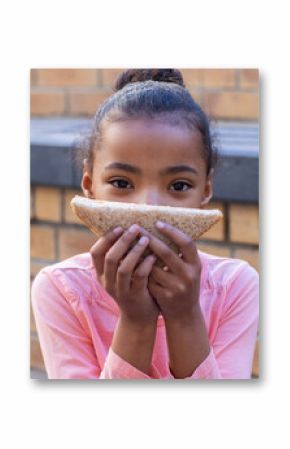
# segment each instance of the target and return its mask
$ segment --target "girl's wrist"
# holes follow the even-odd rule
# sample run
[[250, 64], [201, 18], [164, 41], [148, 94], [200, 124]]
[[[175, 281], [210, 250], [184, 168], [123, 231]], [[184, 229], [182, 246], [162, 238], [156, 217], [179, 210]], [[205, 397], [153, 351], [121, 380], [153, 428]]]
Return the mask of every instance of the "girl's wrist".
[[134, 322], [123, 315], [120, 315], [115, 330], [112, 342], [112, 348], [114, 352], [130, 364], [144, 373], [149, 374], [157, 326], [157, 322], [151, 323], [153, 322], [141, 324]]
[[128, 317], [125, 313], [121, 312], [119, 319], [119, 325], [124, 326], [129, 330], [133, 332], [141, 332], [143, 333], [147, 331], [150, 332], [152, 329], [156, 327], [157, 319], [158, 319], [158, 315], [152, 317], [147, 319], [138, 320]]
[[185, 314], [177, 315], [163, 313], [163, 317], [165, 322], [165, 324], [169, 325], [184, 326], [192, 326], [196, 321], [196, 320], [201, 318], [202, 314], [201, 308], [199, 303], [192, 307], [190, 311]]

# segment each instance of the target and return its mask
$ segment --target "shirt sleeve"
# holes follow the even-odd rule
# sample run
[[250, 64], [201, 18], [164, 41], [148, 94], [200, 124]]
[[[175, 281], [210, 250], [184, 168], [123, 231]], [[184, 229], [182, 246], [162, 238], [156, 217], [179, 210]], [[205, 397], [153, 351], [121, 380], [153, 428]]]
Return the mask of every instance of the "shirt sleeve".
[[49, 379], [94, 379], [99, 377], [100, 369], [91, 340], [86, 334], [74, 312], [70, 303], [64, 293], [53, 279], [53, 276], [42, 270], [35, 278], [32, 285], [31, 296], [31, 300], [41, 349], [47, 373]]
[[[225, 296], [225, 303], [222, 314], [214, 340], [211, 344], [209, 354], [206, 358], [197, 368], [192, 375], [185, 379], [247, 379], [251, 378], [252, 366], [257, 335], [258, 328], [259, 306], [259, 279], [257, 271], [249, 265], [245, 264], [242, 269], [234, 278], [226, 289]], [[173, 378], [172, 372], [170, 375]]]
[[159, 379], [162, 377], [156, 367], [152, 364], [150, 368], [150, 373], [149, 375], [139, 370], [127, 362], [114, 352], [110, 346], [109, 352], [100, 377], [102, 379]]
[[67, 294], [51, 274], [42, 270], [34, 279], [31, 292], [31, 300], [40, 344], [47, 373], [49, 379], [149, 379], [162, 377], [153, 365], [149, 376], [120, 358], [110, 347], [103, 368], [100, 367], [92, 341], [76, 316]]

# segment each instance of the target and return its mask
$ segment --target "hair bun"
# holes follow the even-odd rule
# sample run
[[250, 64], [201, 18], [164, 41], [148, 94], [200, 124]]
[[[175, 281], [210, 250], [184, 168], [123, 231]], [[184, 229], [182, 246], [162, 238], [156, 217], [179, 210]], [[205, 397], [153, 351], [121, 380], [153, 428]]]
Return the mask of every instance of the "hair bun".
[[115, 91], [122, 89], [125, 85], [136, 82], [140, 82], [150, 80], [164, 82], [169, 82], [177, 84], [185, 87], [182, 74], [179, 70], [175, 69], [128, 69], [121, 73], [118, 77], [115, 83], [114, 88]]

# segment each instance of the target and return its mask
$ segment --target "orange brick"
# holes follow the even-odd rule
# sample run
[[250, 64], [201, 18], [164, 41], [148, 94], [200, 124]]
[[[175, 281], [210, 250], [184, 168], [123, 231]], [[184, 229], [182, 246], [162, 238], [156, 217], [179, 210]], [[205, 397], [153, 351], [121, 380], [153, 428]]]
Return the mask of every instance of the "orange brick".
[[257, 69], [242, 69], [239, 71], [240, 77], [240, 86], [241, 88], [245, 88], [258, 89], [259, 87], [259, 70]]
[[35, 193], [35, 215], [36, 219], [42, 220], [46, 220], [56, 222], [61, 222], [61, 190], [56, 188], [44, 187], [37, 187]]
[[252, 369], [252, 376], [257, 377], [259, 377], [259, 341], [257, 338], [255, 349], [253, 362]]
[[97, 74], [96, 69], [38, 69], [37, 72], [38, 82], [38, 86], [45, 87], [79, 87], [77, 86], [86, 87], [95, 86], [97, 81]]
[[102, 85], [105, 86], [113, 88], [118, 77], [125, 69], [119, 68], [114, 68], [112, 69], [102, 69], [100, 72], [101, 79], [102, 81]]
[[78, 190], [66, 189], [64, 193], [64, 218], [65, 222], [70, 223], [75, 223], [82, 224], [81, 220], [77, 217], [70, 207], [70, 203], [72, 199], [75, 195], [78, 195], [83, 196], [81, 189]]
[[259, 97], [257, 93], [241, 92], [229, 92], [209, 93], [209, 92], [204, 95], [203, 107], [206, 113], [215, 119], [233, 119], [256, 120], [259, 118]]
[[201, 242], [197, 242], [197, 246], [199, 250], [219, 257], [230, 257], [230, 250], [228, 247], [224, 246], [213, 245]]
[[184, 82], [187, 88], [198, 88], [202, 86], [203, 78], [203, 74], [204, 70], [202, 69], [180, 69], [181, 72], [183, 76]]
[[85, 229], [65, 228], [59, 230], [59, 234], [58, 235], [59, 241], [60, 259], [62, 260], [73, 256], [77, 254], [89, 251], [91, 247], [97, 240], [96, 236], [91, 232]]
[[30, 363], [31, 367], [39, 369], [45, 370], [44, 362], [40, 346], [39, 341], [37, 337], [32, 335], [30, 339]]
[[237, 242], [257, 244], [259, 243], [259, 228], [258, 205], [230, 204], [229, 213], [229, 220], [230, 224], [229, 228], [230, 234], [230, 241]]
[[73, 92], [69, 93], [69, 113], [72, 115], [80, 114], [83, 115], [91, 115], [95, 113], [99, 107], [112, 93], [111, 91], [107, 90], [98, 90], [100, 91], [84, 92]]
[[33, 225], [31, 226], [30, 241], [30, 256], [33, 258], [37, 258], [41, 259], [52, 260], [56, 258], [55, 251], [55, 242], [54, 238], [55, 232], [53, 228], [48, 226]]
[[37, 70], [35, 69], [31, 69], [30, 72], [30, 85], [31, 87], [35, 87], [37, 84]]
[[65, 106], [64, 93], [62, 92], [31, 92], [31, 100], [30, 105], [31, 115], [38, 115], [42, 116], [58, 114], [59, 115], [63, 114], [65, 110]]
[[208, 88], [234, 88], [236, 85], [236, 69], [203, 69], [203, 87]]
[[233, 255], [234, 258], [241, 259], [246, 261], [253, 267], [258, 271], [259, 271], [259, 250], [254, 249], [238, 248], [240, 249], [235, 249]]
[[[223, 218], [210, 229], [205, 233], [202, 235], [202, 239], [216, 240], [220, 241], [224, 240], [225, 236], [225, 218]], [[212, 202], [205, 207], [205, 209], [219, 209], [225, 216], [225, 212], [224, 207], [222, 203]]]
[[203, 98], [202, 94], [195, 89], [188, 89], [191, 95], [195, 102], [201, 106], [202, 102], [202, 98]]

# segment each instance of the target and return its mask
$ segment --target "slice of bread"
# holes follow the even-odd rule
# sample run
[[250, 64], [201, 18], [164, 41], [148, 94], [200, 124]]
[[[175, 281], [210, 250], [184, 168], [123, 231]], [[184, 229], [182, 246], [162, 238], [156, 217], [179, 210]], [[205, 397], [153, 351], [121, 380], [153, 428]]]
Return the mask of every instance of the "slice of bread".
[[[197, 239], [223, 217], [222, 212], [216, 209], [209, 210], [179, 207], [165, 206], [119, 202], [113, 202], [90, 199], [76, 195], [72, 200], [70, 204], [73, 211], [88, 228], [99, 238], [108, 231], [118, 226], [122, 226], [125, 230], [132, 224], [136, 223], [149, 232], [163, 241], [178, 254], [179, 250], [174, 243], [158, 231], [154, 224], [159, 220], [163, 221], [172, 225], [191, 237], [194, 241]], [[147, 249], [144, 253], [144, 257], [151, 252]]]

